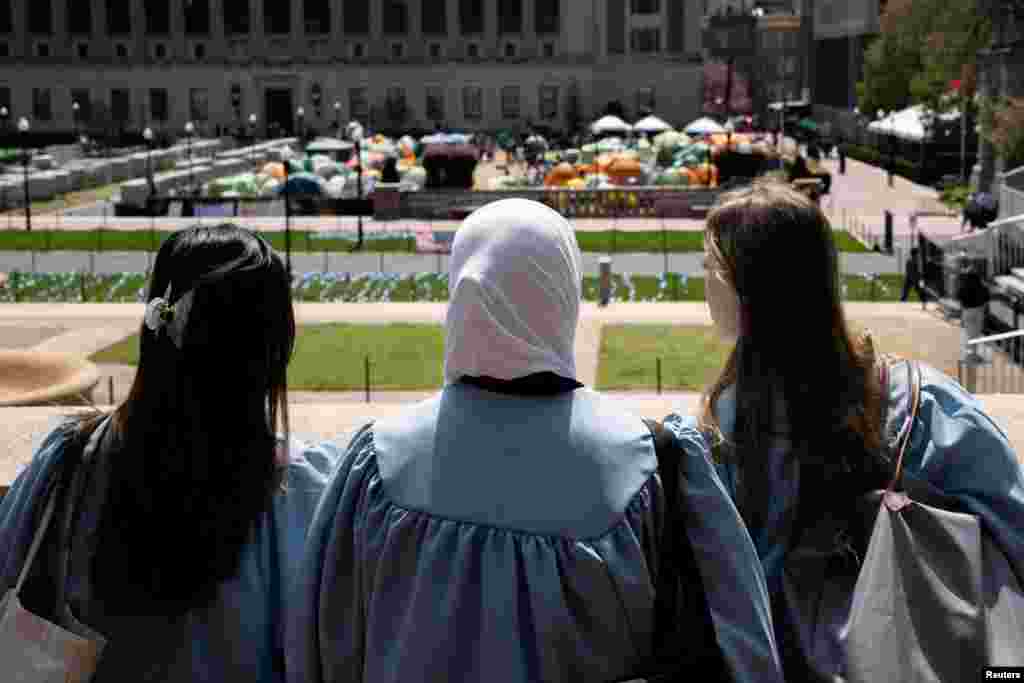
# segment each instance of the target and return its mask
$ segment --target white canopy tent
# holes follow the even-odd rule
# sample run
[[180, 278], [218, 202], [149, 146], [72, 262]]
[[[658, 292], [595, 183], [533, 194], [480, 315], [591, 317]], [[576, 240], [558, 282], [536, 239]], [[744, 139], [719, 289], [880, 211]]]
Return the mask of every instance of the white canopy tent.
[[633, 125], [633, 130], [637, 132], [652, 133], [660, 133], [665, 131], [672, 130], [671, 125], [654, 115], [650, 115], [642, 119]]
[[[869, 131], [885, 135], [889, 135], [918, 143], [926, 138], [925, 123], [927, 119], [925, 108], [921, 105], [917, 105], [892, 113], [882, 119], [871, 122], [868, 126]], [[958, 110], [944, 114], [938, 115], [935, 119], [947, 122], [959, 120], [960, 116]]]
[[627, 133], [632, 131], [632, 126], [618, 117], [609, 115], [601, 118], [591, 125], [592, 132], [596, 134], [609, 133]]
[[705, 117], [696, 120], [687, 125], [684, 131], [687, 135], [706, 135], [720, 133], [725, 133], [726, 129], [720, 124], [709, 118]]

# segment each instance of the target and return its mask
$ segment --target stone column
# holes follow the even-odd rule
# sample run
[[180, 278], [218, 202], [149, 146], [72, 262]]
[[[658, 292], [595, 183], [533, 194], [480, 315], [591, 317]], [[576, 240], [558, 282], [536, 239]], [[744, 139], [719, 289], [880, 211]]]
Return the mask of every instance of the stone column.
[[169, 48], [170, 58], [177, 60], [187, 56], [184, 14], [184, 0], [168, 0], [169, 5], [171, 38]]
[[291, 5], [289, 42], [297, 52], [297, 54], [305, 54], [305, 29], [304, 2], [292, 0], [290, 4]]
[[418, 58], [426, 56], [427, 52], [423, 39], [421, 14], [422, 8], [421, 0], [408, 0], [407, 5], [407, 33], [406, 37], [409, 49], [407, 53]]
[[525, 56], [530, 57], [536, 57], [540, 55], [535, 27], [535, 0], [522, 0], [522, 50]]
[[[331, 21], [330, 44], [329, 53], [335, 59], [343, 58], [345, 55], [345, 49], [343, 27], [344, 4], [343, 0], [335, 0], [331, 2]], [[342, 99], [343, 111], [346, 103]], [[332, 106], [334, 99], [340, 99], [340, 94], [338, 97], [331, 100]]]
[[[131, 59], [133, 64], [140, 65], [145, 63], [147, 56], [145, 53], [146, 46], [145, 33], [145, 5], [144, 0], [131, 0], [132, 26], [132, 31], [130, 44], [132, 52]], [[145, 109], [148, 113], [148, 100]]]
[[226, 51], [226, 40], [223, 5], [223, 0], [210, 0], [210, 32], [213, 49], [210, 52], [219, 56], [223, 56]]
[[255, 58], [265, 56], [266, 52], [266, 47], [264, 31], [263, 12], [263, 4], [264, 0], [250, 0], [249, 4], [250, 8], [250, 35], [249, 39], [250, 47], [250, 55]]
[[484, 32], [483, 39], [485, 52], [484, 56], [489, 57], [495, 54], [500, 49], [498, 37], [498, 11], [497, 4], [498, 0], [481, 0], [484, 18]]
[[104, 47], [103, 52], [113, 56], [115, 53], [107, 32], [106, 1], [102, 1], [93, 3], [91, 15], [92, 27], [91, 38], [102, 43]]

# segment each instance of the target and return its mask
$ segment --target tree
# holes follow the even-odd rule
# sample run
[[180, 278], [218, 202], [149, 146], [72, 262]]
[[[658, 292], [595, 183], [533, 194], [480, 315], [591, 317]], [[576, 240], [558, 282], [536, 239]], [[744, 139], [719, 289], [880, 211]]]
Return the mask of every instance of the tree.
[[879, 109], [895, 111], [917, 103], [934, 112], [944, 111], [958, 104], [946, 97], [952, 81], [961, 80], [964, 95], [974, 92], [976, 52], [988, 43], [991, 29], [990, 23], [979, 7], [979, 0], [890, 0], [881, 18], [881, 34], [874, 40], [865, 53], [864, 80], [857, 84], [859, 109], [869, 115]]

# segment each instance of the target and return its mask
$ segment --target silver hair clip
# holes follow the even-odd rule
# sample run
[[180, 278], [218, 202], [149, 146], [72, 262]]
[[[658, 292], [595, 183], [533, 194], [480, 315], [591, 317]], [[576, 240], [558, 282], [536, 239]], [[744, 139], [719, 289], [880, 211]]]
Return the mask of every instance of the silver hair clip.
[[194, 290], [190, 290], [174, 304], [170, 304], [172, 292], [171, 284], [169, 283], [165, 294], [150, 301], [146, 308], [144, 319], [146, 327], [158, 335], [164, 329], [176, 347], [180, 350], [183, 344], [183, 337], [192, 301]]

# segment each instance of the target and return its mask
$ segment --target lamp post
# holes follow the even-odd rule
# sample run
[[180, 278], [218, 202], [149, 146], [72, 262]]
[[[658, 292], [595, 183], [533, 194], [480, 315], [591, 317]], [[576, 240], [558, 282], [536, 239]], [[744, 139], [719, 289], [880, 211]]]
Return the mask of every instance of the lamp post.
[[286, 262], [286, 270], [288, 275], [290, 286], [292, 282], [292, 270], [290, 254], [291, 238], [290, 239], [291, 216], [290, 179], [290, 163], [286, 158], [283, 165], [284, 167], [284, 182], [283, 191], [285, 207], [285, 240]]
[[333, 105], [334, 110], [335, 114], [337, 134], [338, 138], [342, 138], [341, 113], [341, 106], [342, 106], [340, 101], [335, 101]]
[[151, 127], [146, 127], [142, 133], [147, 145], [147, 176], [149, 184], [151, 197], [156, 194], [156, 189], [152, 165], [152, 154], [154, 137], [154, 133]]
[[189, 188], [192, 194], [196, 194], [196, 191], [194, 177], [194, 171], [192, 163], [192, 137], [195, 132], [195, 127], [193, 121], [188, 121], [185, 126], [187, 157], [189, 169]]
[[253, 164], [254, 151], [252, 148], [255, 142], [255, 133], [257, 121], [257, 117], [255, 113], [251, 113], [248, 118], [248, 122], [250, 134], [250, 163]]
[[75, 137], [77, 140], [80, 136], [80, 104], [76, 101], [72, 102], [73, 117], [73, 121]]
[[304, 150], [304, 123], [305, 111], [303, 106], [299, 106], [296, 111], [298, 126], [299, 148]]
[[[888, 135], [886, 135], [886, 168], [888, 176], [888, 186], [893, 188], [893, 156], [891, 142]], [[886, 117], [886, 113], [884, 109], [879, 109], [877, 112], [877, 117], [880, 122]]]
[[30, 129], [29, 121], [25, 117], [21, 117], [17, 124], [22, 142], [22, 157], [25, 209], [26, 231], [31, 232], [31, 208], [29, 184], [29, 172], [30, 156], [27, 135]]
[[0, 126], [2, 126], [3, 131], [6, 132], [7, 127], [10, 114], [9, 110], [5, 105], [0, 108]]
[[348, 135], [354, 144], [354, 152], [356, 156], [357, 186], [357, 196], [359, 207], [357, 211], [357, 242], [353, 250], [358, 250], [362, 248], [364, 238], [361, 206], [363, 195], [363, 172], [361, 156], [361, 143], [364, 133], [363, 125], [353, 120], [348, 124], [347, 129]]

